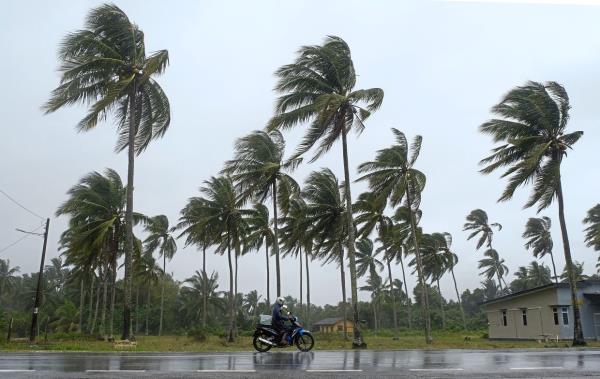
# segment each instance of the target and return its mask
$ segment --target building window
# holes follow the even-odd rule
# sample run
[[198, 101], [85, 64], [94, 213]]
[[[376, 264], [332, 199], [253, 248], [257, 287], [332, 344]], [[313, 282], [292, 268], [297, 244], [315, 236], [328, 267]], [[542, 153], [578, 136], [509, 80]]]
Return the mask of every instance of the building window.
[[559, 325], [559, 318], [558, 311], [557, 307], [553, 307], [552, 309], [553, 313], [554, 323], [555, 325]]
[[521, 310], [522, 314], [522, 318], [523, 324], [525, 326], [527, 326], [527, 309], [523, 309]]
[[503, 310], [501, 311], [502, 315], [502, 324], [503, 326], [507, 326], [507, 310]]
[[568, 309], [567, 307], [563, 307], [561, 308], [562, 312], [563, 325], [568, 325], [569, 323]]

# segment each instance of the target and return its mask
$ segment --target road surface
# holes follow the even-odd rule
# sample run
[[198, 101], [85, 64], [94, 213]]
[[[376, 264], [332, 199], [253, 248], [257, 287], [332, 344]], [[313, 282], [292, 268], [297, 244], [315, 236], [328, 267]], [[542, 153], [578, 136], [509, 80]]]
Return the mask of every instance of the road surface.
[[262, 377], [279, 378], [369, 378], [406, 377], [421, 378], [426, 377], [447, 378], [533, 378], [550, 377], [573, 378], [600, 378], [600, 350], [576, 350], [547, 349], [543, 350], [438, 350], [434, 351], [412, 350], [384, 351], [316, 351], [308, 353], [296, 352], [290, 350], [261, 353], [242, 352], [238, 353], [16, 353], [0, 353], [0, 378], [229, 378], [258, 378]]

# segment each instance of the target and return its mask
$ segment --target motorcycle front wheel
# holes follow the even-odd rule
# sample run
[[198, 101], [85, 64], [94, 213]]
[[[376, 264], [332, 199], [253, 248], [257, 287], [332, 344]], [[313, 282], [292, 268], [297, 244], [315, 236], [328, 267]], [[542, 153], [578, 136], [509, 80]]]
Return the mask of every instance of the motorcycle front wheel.
[[297, 335], [295, 339], [295, 344], [299, 351], [306, 352], [311, 351], [314, 346], [314, 339], [311, 333], [305, 333], [302, 335]]
[[253, 345], [255, 349], [259, 352], [266, 352], [270, 350], [272, 346], [261, 341], [258, 339], [261, 337], [264, 339], [268, 339], [268, 337], [262, 334], [258, 334], [260, 335], [254, 335], [253, 341]]

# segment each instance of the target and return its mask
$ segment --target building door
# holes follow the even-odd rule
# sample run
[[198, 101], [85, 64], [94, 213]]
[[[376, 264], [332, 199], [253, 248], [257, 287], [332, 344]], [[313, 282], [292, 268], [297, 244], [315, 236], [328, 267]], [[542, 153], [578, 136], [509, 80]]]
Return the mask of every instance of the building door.
[[600, 313], [594, 313], [593, 316], [594, 323], [594, 327], [596, 338], [598, 341], [600, 338]]

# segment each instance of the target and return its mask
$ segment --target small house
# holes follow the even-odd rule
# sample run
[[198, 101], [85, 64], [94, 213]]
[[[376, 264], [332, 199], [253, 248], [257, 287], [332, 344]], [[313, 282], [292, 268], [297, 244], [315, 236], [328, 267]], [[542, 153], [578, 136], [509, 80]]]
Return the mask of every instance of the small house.
[[[570, 287], [568, 283], [554, 283], [518, 292], [492, 299], [482, 303], [487, 314], [489, 339], [533, 339], [538, 340], [550, 338], [567, 340], [573, 338], [574, 330], [574, 323]], [[577, 282], [576, 289], [577, 303], [579, 307], [584, 339], [600, 339], [600, 281], [594, 280], [585, 280]]]
[[314, 323], [313, 322], [313, 326], [318, 329], [316, 331], [327, 333], [342, 332], [344, 331], [344, 323], [346, 324], [346, 328], [348, 333], [353, 333], [353, 325], [352, 321], [348, 320], [344, 320], [343, 318], [327, 318]]

